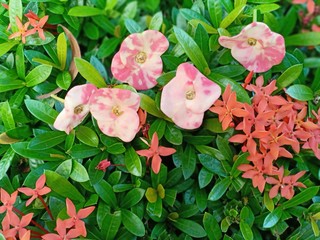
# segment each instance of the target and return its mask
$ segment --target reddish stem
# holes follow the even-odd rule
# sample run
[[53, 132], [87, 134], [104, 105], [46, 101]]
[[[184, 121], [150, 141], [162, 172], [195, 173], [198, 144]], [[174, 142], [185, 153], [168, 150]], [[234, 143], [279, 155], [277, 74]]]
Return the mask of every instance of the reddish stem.
[[42, 203], [46, 210], [52, 220], [54, 220], [53, 216], [51, 212], [46, 203], [41, 195], [38, 195], [38, 197]]
[[[49, 233], [45, 228], [38, 223], [32, 219], [31, 222], [40, 229], [44, 232], [47, 233]], [[19, 210], [17, 208], [13, 207], [13, 210], [17, 213], [22, 216], [26, 215], [25, 214]]]

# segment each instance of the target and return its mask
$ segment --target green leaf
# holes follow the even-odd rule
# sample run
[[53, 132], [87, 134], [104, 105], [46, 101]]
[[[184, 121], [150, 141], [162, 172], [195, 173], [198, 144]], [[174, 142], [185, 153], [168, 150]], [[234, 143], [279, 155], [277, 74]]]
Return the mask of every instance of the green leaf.
[[278, 87], [278, 91], [288, 86], [294, 82], [300, 75], [303, 69], [303, 65], [301, 64], [296, 64], [285, 70], [278, 78], [276, 82], [276, 86]]
[[141, 161], [138, 155], [134, 149], [133, 147], [129, 147], [125, 153], [125, 163], [126, 167], [130, 173], [136, 176], [141, 176], [142, 174], [142, 166]]
[[55, 146], [63, 142], [66, 138], [66, 134], [65, 132], [55, 131], [50, 131], [36, 136], [32, 139], [31, 140], [28, 146], [30, 149], [35, 150], [44, 150]]
[[163, 16], [162, 12], [159, 12], [155, 14], [152, 18], [149, 25], [149, 29], [156, 30], [160, 31], [163, 21]]
[[210, 22], [206, 19], [199, 13], [193, 10], [185, 8], [183, 8], [179, 10], [182, 16], [188, 21], [195, 19], [201, 20], [203, 22], [209, 25], [210, 25]]
[[0, 46], [0, 57], [7, 53], [9, 51], [20, 42], [16, 41], [8, 41], [10, 42], [1, 43]]
[[172, 121], [161, 112], [156, 105], [155, 101], [147, 95], [146, 95], [142, 93], [138, 93], [140, 97], [140, 107], [148, 113], [156, 117], [166, 119], [164, 120]]
[[280, 219], [283, 213], [282, 209], [280, 208], [276, 208], [276, 209], [267, 215], [263, 223], [263, 227], [266, 228], [270, 228], [276, 225]]
[[27, 87], [32, 87], [41, 83], [45, 81], [50, 75], [52, 70], [52, 66], [44, 65], [39, 65], [30, 71], [25, 78]]
[[174, 27], [173, 29], [177, 39], [184, 51], [190, 59], [195, 65], [198, 69], [200, 71], [206, 75], [211, 72], [210, 71], [210, 70], [207, 63], [205, 58], [202, 53], [201, 50], [192, 37], [188, 35], [185, 31], [177, 27]]
[[142, 32], [143, 29], [140, 26], [137, 22], [131, 19], [127, 18], [126, 20], [125, 18], [125, 25], [127, 29], [129, 32], [129, 33], [133, 34], [131, 33], [137, 33]]
[[45, 151], [34, 150], [28, 149], [28, 146], [29, 142], [20, 142], [12, 144], [11, 145], [12, 149], [18, 154], [26, 158], [31, 158], [40, 160], [45, 161], [60, 161], [65, 159], [65, 157], [64, 153], [61, 152], [54, 149], [48, 149]]
[[158, 136], [159, 141], [163, 136], [166, 128], [166, 121], [165, 121], [162, 119], [156, 119], [150, 126], [148, 133], [150, 139], [152, 139], [153, 134], [156, 132]]
[[239, 6], [233, 9], [221, 22], [219, 27], [222, 28], [226, 29], [228, 26], [232, 24], [244, 9], [246, 5], [242, 5], [240, 6]]
[[220, 137], [222, 136], [217, 136], [216, 141], [217, 146], [220, 152], [224, 155], [225, 159], [231, 162], [232, 162], [234, 154], [233, 153], [229, 145], [229, 141], [224, 138]]
[[172, 225], [178, 229], [192, 237], [197, 238], [202, 238], [207, 236], [207, 234], [206, 232], [201, 225], [193, 221], [188, 219], [179, 218], [174, 221], [171, 221]]
[[111, 185], [107, 182], [104, 180], [102, 180], [97, 183], [93, 185], [94, 188], [96, 192], [103, 201], [109, 205], [113, 207], [116, 207], [117, 205], [117, 201], [116, 196]]
[[101, 15], [103, 15], [106, 13], [102, 10], [94, 7], [86, 6], [76, 6], [72, 8], [71, 8], [68, 13], [69, 16], [85, 17]]
[[9, 3], [9, 13], [10, 25], [13, 32], [17, 32], [18, 30], [18, 28], [16, 22], [16, 17], [18, 17], [22, 22], [22, 16], [23, 12], [22, 1], [20, 0], [10, 0]]
[[259, 10], [261, 14], [265, 14], [263, 13], [274, 11], [280, 8], [280, 5], [272, 3], [270, 4], [264, 4], [256, 6], [255, 9]]
[[121, 211], [116, 211], [112, 213], [114, 214], [108, 213], [106, 215], [102, 223], [101, 232], [105, 240], [111, 240], [115, 239], [115, 237], [121, 224]]
[[70, 73], [68, 71], [64, 71], [59, 73], [56, 80], [56, 84], [62, 89], [67, 90], [70, 86], [72, 81], [72, 77]]
[[296, 84], [291, 86], [286, 90], [286, 94], [287, 94], [291, 97], [297, 100], [302, 101], [307, 101], [312, 100], [314, 99], [314, 95], [312, 89], [309, 87], [305, 85], [300, 84]]
[[104, 58], [109, 56], [113, 54], [118, 46], [121, 42], [121, 40], [117, 38], [111, 38], [107, 39], [104, 39], [102, 43], [99, 47], [97, 54], [98, 57], [100, 58]]
[[249, 154], [250, 153], [246, 152], [244, 153], [243, 153], [239, 155], [238, 156], [233, 165], [230, 174], [231, 175], [235, 178], [239, 176], [242, 173], [239, 169], [238, 171], [238, 166], [245, 163], [248, 163], [247, 157], [248, 159]]
[[300, 33], [285, 37], [285, 42], [286, 46], [315, 46], [320, 44], [320, 32], [308, 32], [304, 33]]
[[76, 130], [76, 135], [77, 139], [81, 141], [83, 143], [89, 146], [93, 147], [97, 147], [99, 143], [99, 139], [95, 131], [94, 132], [91, 128], [84, 126], [79, 126]]
[[206, 231], [209, 239], [212, 240], [218, 240], [222, 238], [222, 233], [219, 225], [216, 219], [210, 214], [206, 212], [205, 214], [204, 212], [203, 222], [204, 228]]
[[263, 202], [267, 209], [271, 212], [274, 210], [274, 204], [272, 199], [270, 199], [269, 194], [268, 192], [264, 192], [264, 197]]
[[245, 240], [251, 240], [255, 239], [253, 237], [253, 233], [250, 226], [249, 225], [249, 224], [244, 221], [240, 221], [240, 230]]
[[73, 145], [69, 152], [69, 153], [73, 158], [80, 159], [86, 158], [94, 156], [100, 152], [101, 151], [99, 148], [81, 144], [75, 144], [77, 145]]
[[24, 52], [23, 45], [21, 44], [17, 47], [16, 52], [16, 66], [17, 74], [20, 79], [25, 79], [25, 63]]
[[174, 126], [175, 125], [171, 123], [167, 123], [166, 125], [166, 129], [164, 135], [166, 140], [172, 144], [175, 145], [181, 145], [181, 144], [183, 140], [183, 136], [181, 130]]
[[0, 93], [21, 88], [25, 86], [25, 82], [20, 80], [1, 79], [0, 80]]
[[136, 236], [141, 237], [143, 237], [145, 234], [145, 229], [144, 225], [139, 217], [135, 214], [125, 209], [121, 209], [121, 214], [122, 222], [125, 228], [130, 232]]
[[297, 206], [308, 201], [314, 197], [318, 192], [319, 190], [319, 186], [312, 186], [314, 187], [309, 187], [293, 197], [293, 198], [287, 201], [282, 204], [282, 209], [286, 209]]
[[214, 157], [208, 154], [198, 154], [198, 158], [199, 158], [201, 164], [209, 171], [220, 176], [225, 177], [227, 176], [227, 174], [221, 163], [222, 162], [218, 160]]
[[44, 40], [38, 36], [38, 34], [29, 35], [26, 39], [26, 41], [25, 45], [28, 46], [41, 46], [45, 45], [49, 43], [55, 39], [55, 36], [51, 33], [47, 31], [44, 31], [45, 39], [46, 40]]
[[40, 120], [48, 124], [53, 125], [55, 120], [58, 115], [58, 113], [48, 105], [39, 101], [30, 99], [26, 99], [28, 100], [25, 100], [25, 104], [30, 113], [35, 117]]
[[11, 149], [13, 148], [9, 148], [2, 157], [0, 161], [0, 181], [6, 174], [6, 173], [10, 167], [13, 159], [15, 155], [15, 152]]
[[165, 189], [165, 198], [163, 199], [165, 203], [166, 202], [169, 206], [173, 207], [174, 204], [176, 199], [177, 193], [177, 191], [173, 189]]
[[210, 193], [209, 192], [208, 200], [212, 201], [216, 201], [220, 199], [224, 194], [228, 188], [231, 183], [231, 179], [228, 177], [227, 177], [215, 184]]
[[89, 180], [89, 176], [87, 171], [85, 167], [81, 164], [75, 160], [72, 160], [72, 170], [70, 174], [70, 178], [77, 182], [85, 182]]
[[1, 103], [0, 104], [0, 118], [4, 126], [5, 130], [7, 130], [7, 131], [15, 128], [15, 122], [10, 105], [8, 101], [6, 101]]
[[211, 20], [212, 23], [215, 28], [218, 28], [222, 20], [222, 5], [220, 0], [208, 0], [207, 3], [209, 13]]
[[214, 174], [205, 168], [201, 168], [201, 169], [198, 175], [198, 180], [199, 186], [201, 189], [205, 187], [210, 183], [213, 178]]
[[99, 73], [90, 63], [83, 59], [79, 58], [75, 58], [75, 63], [78, 70], [83, 77], [89, 82], [93, 84], [97, 87], [99, 88], [106, 87], [107, 85], [105, 82], [105, 81]]
[[52, 171], [48, 170], [45, 171], [46, 179], [46, 185], [51, 188], [52, 191], [55, 192], [63, 197], [68, 198], [75, 201], [83, 202], [86, 200], [85, 199], [77, 189], [76, 187], [72, 185], [69, 181], [60, 175]]
[[145, 192], [145, 190], [141, 188], [134, 188], [127, 193], [123, 199], [120, 204], [121, 207], [124, 208], [128, 209], [135, 205], [139, 203], [144, 196]]
[[63, 70], [65, 69], [67, 57], [67, 42], [64, 32], [60, 33], [57, 39], [57, 54], [59, 61], [60, 65], [60, 69]]
[[184, 179], [189, 179], [195, 170], [196, 166], [196, 160], [197, 162], [195, 150], [193, 146], [189, 144], [186, 147], [185, 151], [183, 152], [182, 161], [182, 168]]

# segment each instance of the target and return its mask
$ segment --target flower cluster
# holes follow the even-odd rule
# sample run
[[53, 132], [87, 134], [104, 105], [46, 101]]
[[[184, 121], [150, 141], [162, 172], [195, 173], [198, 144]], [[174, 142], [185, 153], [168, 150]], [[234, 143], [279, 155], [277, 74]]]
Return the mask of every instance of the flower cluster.
[[9, 40], [10, 39], [21, 37], [22, 43], [26, 43], [26, 37], [37, 33], [42, 40], [45, 40], [44, 30], [43, 29], [47, 21], [49, 16], [47, 15], [46, 15], [41, 18], [39, 18], [37, 14], [36, 14], [30, 10], [29, 11], [29, 12], [23, 16], [27, 17], [28, 21], [24, 23], [23, 24], [20, 18], [18, 17], [15, 18], [16, 24], [18, 28], [18, 31], [13, 33], [9, 36]]
[[239, 143], [243, 152], [249, 152], [248, 160], [251, 164], [243, 164], [239, 166], [239, 170], [244, 171], [243, 177], [252, 179], [253, 186], [258, 188], [260, 192], [264, 191], [266, 182], [274, 186], [270, 192], [271, 199], [276, 196], [280, 186], [282, 196], [288, 199], [292, 198], [294, 194], [293, 186], [305, 187], [302, 183], [296, 182], [305, 172], [300, 172], [294, 175], [284, 176], [284, 171], [282, 167], [278, 168], [273, 164], [280, 158], [293, 158], [292, 152], [299, 153], [301, 149], [311, 149], [320, 160], [320, 150], [318, 146], [320, 142], [320, 123], [318, 118], [319, 114], [313, 113], [317, 118], [316, 123], [307, 117], [307, 107], [305, 102], [295, 101], [288, 96], [286, 98], [271, 94], [277, 89], [275, 80], [271, 81], [267, 86], [263, 86], [264, 82], [263, 77], [259, 76], [256, 80], [256, 85], [252, 84], [248, 85], [246, 89], [253, 92], [252, 105], [245, 103], [237, 102], [235, 92], [228, 86], [222, 96], [222, 101], [218, 100], [210, 110], [218, 114], [223, 130], [233, 126], [238, 132], [228, 140], [233, 143]]
[[[45, 186], [46, 178], [44, 174], [37, 179], [35, 190], [27, 187], [22, 187], [10, 194], [0, 187], [0, 192], [1, 196], [0, 201], [3, 204], [0, 207], [0, 213], [6, 213], [2, 221], [2, 228], [0, 232], [6, 239], [12, 239], [29, 240], [32, 238], [38, 238], [50, 240], [61, 239], [69, 240], [81, 236], [86, 237], [87, 233], [85, 225], [82, 219], [86, 218], [88, 216], [94, 211], [95, 207], [93, 206], [81, 209], [77, 212], [73, 203], [70, 199], [66, 198], [66, 206], [68, 218], [63, 220], [59, 218], [56, 219], [57, 224], [55, 229], [58, 234], [51, 233], [41, 225], [33, 219], [34, 215], [33, 213], [24, 214], [24, 213], [14, 206], [17, 202], [18, 192], [22, 192], [26, 195], [32, 197], [26, 201], [26, 206], [29, 206], [34, 200], [39, 199], [42, 203], [47, 212], [52, 220], [54, 219], [51, 212], [42, 196], [48, 194], [51, 190], [49, 187]], [[37, 227], [40, 231], [36, 230]]]

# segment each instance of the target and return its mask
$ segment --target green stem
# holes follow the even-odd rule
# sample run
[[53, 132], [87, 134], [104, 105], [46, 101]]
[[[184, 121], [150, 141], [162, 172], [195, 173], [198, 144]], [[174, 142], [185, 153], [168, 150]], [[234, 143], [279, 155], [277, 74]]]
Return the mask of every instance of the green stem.
[[253, 22], [257, 22], [257, 9], [254, 9], [253, 12]]

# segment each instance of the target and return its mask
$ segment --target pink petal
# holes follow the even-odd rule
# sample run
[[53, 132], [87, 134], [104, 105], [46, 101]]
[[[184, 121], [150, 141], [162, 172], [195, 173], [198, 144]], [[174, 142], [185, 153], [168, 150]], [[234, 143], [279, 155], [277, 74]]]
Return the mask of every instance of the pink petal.
[[154, 151], [158, 151], [159, 141], [157, 133], [158, 132], [154, 132], [153, 136], [152, 137], [150, 149], [152, 149]]
[[[272, 32], [266, 24], [259, 22], [253, 22], [245, 27], [239, 34], [233, 37], [229, 37], [223, 36], [219, 38], [219, 42], [223, 47], [230, 48], [232, 56], [238, 61], [247, 69], [258, 73], [267, 71], [274, 65], [280, 64], [285, 55], [285, 51], [284, 38], [279, 34]], [[251, 46], [247, 43], [250, 38], [257, 40], [255, 45]]]
[[152, 166], [151, 164], [152, 169], [154, 172], [154, 173], [158, 174], [160, 170], [162, 160], [160, 156], [157, 154], [153, 156], [152, 161]]
[[18, 188], [18, 191], [23, 193], [27, 196], [31, 196], [36, 192], [32, 189], [27, 187], [20, 187], [22, 188]]
[[76, 210], [75, 206], [72, 201], [68, 198], [66, 198], [66, 201], [67, 213], [69, 217], [73, 217], [76, 216], [77, 212], [76, 214]]
[[37, 198], [36, 195], [33, 195], [31, 198], [26, 201], [26, 206], [28, 206]]
[[50, 234], [46, 234], [41, 236], [43, 240], [60, 240], [63, 238], [59, 235], [51, 233], [48, 233]]
[[169, 45], [169, 43], [165, 36], [160, 32], [155, 30], [147, 30], [142, 33], [142, 37], [145, 44], [145, 49], [148, 48], [147, 51], [152, 53], [161, 55], [168, 49]]
[[173, 148], [171, 148], [160, 146], [158, 150], [160, 156], [168, 156], [173, 154], [177, 151]]
[[148, 157], [146, 158], [151, 158], [154, 154], [154, 152], [149, 150], [140, 150], [136, 151], [137, 154], [141, 156]]
[[77, 215], [79, 219], [83, 219], [87, 217], [94, 211], [95, 207], [93, 206], [89, 207], [83, 209], [80, 209], [77, 214]]
[[20, 223], [20, 227], [24, 227], [28, 226], [31, 221], [33, 217], [33, 213], [28, 213], [30, 214], [27, 214], [23, 216], [22, 217]]
[[65, 98], [65, 100], [64, 104], [65, 108], [69, 110], [74, 111], [74, 108], [80, 105], [87, 105], [89, 102], [91, 95], [98, 89], [92, 84], [85, 84], [81, 85], [78, 85], [69, 90]]
[[38, 179], [36, 182], [36, 189], [40, 189], [41, 188], [45, 185], [46, 179], [46, 178], [45, 174], [42, 174]]
[[38, 190], [38, 195], [42, 195], [40, 196], [45, 195], [47, 194], [52, 191], [51, 190], [49, 187], [43, 187], [42, 189]]
[[278, 185], [273, 186], [270, 190], [269, 195], [269, 196], [271, 199], [277, 196], [277, 195], [279, 191], [279, 187], [281, 186]]

